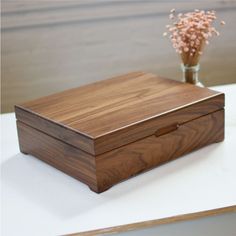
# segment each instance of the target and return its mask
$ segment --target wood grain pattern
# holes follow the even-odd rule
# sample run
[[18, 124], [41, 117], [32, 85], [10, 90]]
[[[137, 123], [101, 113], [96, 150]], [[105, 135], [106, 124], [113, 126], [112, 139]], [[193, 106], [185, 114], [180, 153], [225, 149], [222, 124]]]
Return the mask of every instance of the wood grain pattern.
[[176, 130], [157, 137], [154, 135], [132, 143], [123, 147], [116, 149], [96, 157], [96, 174], [98, 178], [98, 188], [101, 192], [105, 190], [116, 183], [164, 163], [173, 160], [190, 152], [215, 142], [223, 141], [224, 137], [224, 109], [221, 110], [191, 121], [185, 123], [179, 126]]
[[128, 145], [100, 155], [93, 156], [47, 135], [19, 121], [17, 123], [20, 147], [22, 152], [31, 154], [51, 165], [88, 185], [94, 191], [98, 193], [103, 192], [115, 184], [130, 177], [169, 161], [173, 160], [193, 150], [197, 149], [214, 142], [218, 142], [224, 139], [224, 109], [183, 124], [174, 131], [158, 137], [154, 135]]
[[163, 128], [177, 122], [181, 124], [185, 122], [218, 110], [224, 106], [224, 94], [210, 90], [206, 88], [199, 88], [192, 85], [158, 77], [154, 74], [141, 72], [136, 72], [117, 77], [63, 92], [29, 102], [16, 106], [16, 118], [29, 125], [51, 135], [93, 155], [98, 155], [124, 145], [154, 134], [157, 129]]
[[21, 121], [22, 121], [30, 126], [35, 128], [47, 134], [75, 147], [79, 148], [84, 151], [89, 153], [94, 154], [94, 142], [92, 139], [64, 126], [60, 124], [52, 122], [49, 120], [41, 117], [31, 112], [23, 110], [18, 107], [15, 107], [16, 118]]
[[132, 125], [137, 122], [141, 122], [154, 116], [158, 116], [174, 109], [179, 109], [182, 107], [219, 94], [218, 92], [212, 91], [206, 88], [205, 89], [171, 80], [160, 78], [153, 74], [149, 73], [137, 72], [128, 75], [106, 80], [96, 83], [63, 92], [22, 104], [20, 107], [30, 111], [53, 121], [64, 125], [94, 138], [100, 137], [120, 129], [126, 126]]
[[22, 152], [31, 154], [85, 183], [94, 191], [99, 193], [106, 190], [115, 184], [126, 179], [197, 149], [214, 142], [218, 142], [224, 140], [224, 94], [212, 90], [159, 77], [150, 73], [134, 72], [126, 75], [113, 78], [85, 86], [69, 90], [22, 104], [16, 106], [16, 114], [20, 147]]
[[54, 167], [62, 171], [86, 184], [96, 191], [97, 187], [96, 170], [96, 165], [94, 156], [88, 154], [63, 142], [51, 137], [50, 136], [31, 127], [17, 120], [17, 125], [19, 141], [20, 148], [21, 152], [26, 154], [30, 154], [36, 157]]
[[164, 224], [168, 224], [185, 221], [189, 220], [193, 220], [205, 217], [214, 216], [226, 213], [232, 212], [236, 212], [236, 206], [234, 205], [235, 206], [231, 206], [209, 210], [193, 213], [178, 215], [170, 217], [159, 219], [155, 219], [153, 220], [134, 223], [106, 228], [99, 229], [90, 231], [74, 233], [72, 234], [66, 234], [69, 236], [86, 236], [105, 235], [109, 235], [117, 233], [127, 232], [129, 231], [145, 229]]

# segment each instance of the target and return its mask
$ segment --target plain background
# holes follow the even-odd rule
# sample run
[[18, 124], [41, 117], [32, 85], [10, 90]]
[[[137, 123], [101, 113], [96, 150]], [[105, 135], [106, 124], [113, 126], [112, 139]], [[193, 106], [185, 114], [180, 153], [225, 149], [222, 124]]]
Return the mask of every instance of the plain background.
[[221, 32], [220, 37], [212, 39], [212, 43], [207, 48], [201, 60], [201, 67], [200, 78], [206, 86], [236, 82], [236, 69], [235, 65], [236, 41], [235, 27], [236, 17], [236, 2], [231, 0], [225, 1], [193, 1], [181, 0], [171, 1], [149, 0], [144, 1], [138, 0], [90, 0], [70, 1], [36, 0], [32, 1], [20, 0], [15, 1], [9, 0], [2, 0], [2, 112], [12, 112], [14, 104], [29, 100], [74, 87], [133, 71], [145, 71], [179, 80], [181, 79], [180, 60], [173, 49], [168, 39], [162, 36], [166, 25], [170, 22], [168, 18], [170, 9], [175, 8], [177, 12], [183, 12], [195, 9], [216, 9], [219, 20], [225, 20], [227, 24], [223, 27], [216, 23], [216, 27]]

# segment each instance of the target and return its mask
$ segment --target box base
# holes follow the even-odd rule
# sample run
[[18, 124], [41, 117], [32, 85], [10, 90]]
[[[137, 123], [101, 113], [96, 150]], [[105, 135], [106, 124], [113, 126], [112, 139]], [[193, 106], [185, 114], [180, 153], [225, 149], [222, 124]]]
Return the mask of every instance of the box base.
[[219, 142], [224, 140], [224, 109], [220, 110], [180, 125], [176, 130], [157, 137], [153, 135], [132, 143], [128, 144], [116, 149], [96, 156], [91, 155], [75, 147], [48, 135], [19, 121], [17, 123], [20, 148], [21, 152], [25, 154], [30, 154], [73, 177], [88, 185], [91, 190], [98, 193], [105, 191], [117, 183], [167, 162], [178, 158], [190, 152], [215, 142]]

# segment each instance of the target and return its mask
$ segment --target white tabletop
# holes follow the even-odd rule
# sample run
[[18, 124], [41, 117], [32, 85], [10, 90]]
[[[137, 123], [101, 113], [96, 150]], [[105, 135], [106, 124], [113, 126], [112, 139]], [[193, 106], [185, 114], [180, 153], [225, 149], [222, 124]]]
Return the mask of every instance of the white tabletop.
[[2, 191], [1, 197], [2, 205], [2, 223], [4, 236], [13, 235], [45, 235], [60, 235], [68, 233], [84, 231], [137, 222], [168, 217], [176, 215], [196, 212], [234, 205], [236, 204], [236, 85], [221, 86], [213, 88], [226, 93], [226, 127], [225, 142], [214, 144], [194, 152], [183, 157], [114, 186], [106, 192], [99, 194], [92, 192], [87, 186], [31, 156], [19, 153], [14, 113], [1, 115], [1, 149]]

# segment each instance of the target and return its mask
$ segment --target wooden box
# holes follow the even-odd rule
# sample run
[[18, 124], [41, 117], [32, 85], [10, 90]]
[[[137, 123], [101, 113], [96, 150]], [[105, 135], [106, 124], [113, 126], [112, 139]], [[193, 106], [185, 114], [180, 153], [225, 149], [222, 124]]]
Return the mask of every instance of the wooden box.
[[175, 159], [185, 154], [209, 144], [222, 141], [224, 137], [224, 94], [213, 90], [158, 77], [154, 74], [141, 72], [136, 72], [59, 93], [15, 106], [20, 149], [22, 153], [30, 154], [38, 158], [62, 171], [86, 184], [94, 191], [99, 193], [104, 191], [119, 182], [164, 163]]

